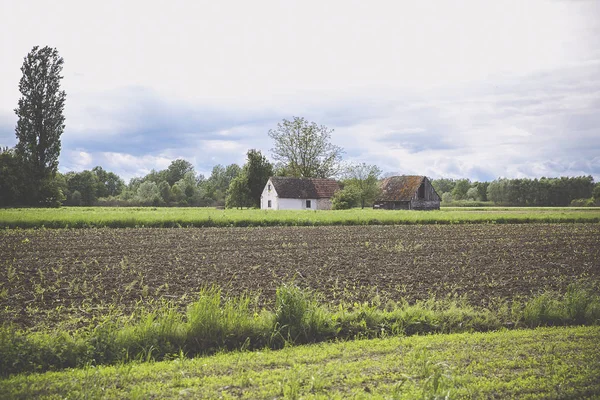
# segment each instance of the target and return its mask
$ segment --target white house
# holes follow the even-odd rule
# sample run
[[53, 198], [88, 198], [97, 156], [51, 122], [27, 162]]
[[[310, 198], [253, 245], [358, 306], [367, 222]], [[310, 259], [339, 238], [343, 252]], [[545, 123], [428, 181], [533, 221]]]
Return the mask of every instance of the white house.
[[335, 192], [340, 189], [338, 183], [332, 179], [306, 178], [278, 177], [271, 177], [266, 184], [261, 197], [261, 209], [284, 210], [327, 210], [331, 209], [331, 198]]

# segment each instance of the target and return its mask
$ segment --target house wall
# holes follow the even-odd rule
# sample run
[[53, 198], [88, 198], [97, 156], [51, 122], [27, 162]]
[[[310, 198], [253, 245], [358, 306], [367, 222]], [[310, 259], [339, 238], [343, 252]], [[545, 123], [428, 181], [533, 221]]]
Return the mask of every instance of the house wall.
[[317, 199], [316, 202], [316, 209], [319, 210], [331, 210], [332, 206], [332, 202], [330, 198], [323, 198], [321, 199]]
[[[270, 209], [275, 210], [279, 209], [279, 199], [270, 179], [265, 186], [262, 193], [261, 198], [261, 209]], [[268, 207], [268, 200], [271, 200], [271, 208]], [[268, 190], [270, 184], [272, 189]]]
[[[278, 209], [283, 210], [317, 210], [317, 199], [300, 199], [278, 198]], [[306, 200], [311, 200], [311, 208], [306, 208]]]

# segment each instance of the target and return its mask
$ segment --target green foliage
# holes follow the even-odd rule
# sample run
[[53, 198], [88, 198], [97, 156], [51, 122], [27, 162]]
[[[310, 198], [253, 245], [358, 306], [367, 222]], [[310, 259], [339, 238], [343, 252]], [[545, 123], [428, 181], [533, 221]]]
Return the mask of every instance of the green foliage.
[[58, 174], [54, 177], [44, 178], [41, 183], [38, 196], [39, 196], [40, 205], [44, 207], [57, 208], [61, 206], [66, 197], [63, 193], [63, 189], [65, 185], [64, 178]]
[[260, 199], [264, 188], [268, 180], [273, 174], [273, 165], [257, 150], [252, 149], [247, 152], [247, 162], [244, 167], [244, 172], [246, 179], [249, 192], [249, 196], [252, 202], [252, 206], [260, 209]]
[[448, 204], [452, 203], [453, 199], [452, 194], [449, 192], [445, 192], [441, 197], [442, 204], [443, 203]]
[[253, 200], [251, 197], [251, 193], [248, 184], [248, 179], [245, 174], [241, 174], [232, 180], [227, 191], [226, 202], [225, 204], [226, 208], [239, 208], [248, 207], [253, 204]]
[[600, 202], [600, 182], [599, 182], [595, 184], [593, 191], [592, 196], [596, 201], [596, 202]]
[[455, 183], [454, 187], [452, 191], [452, 198], [455, 200], [462, 200], [467, 198], [467, 193], [471, 186], [471, 183], [469, 179], [460, 179], [455, 182]]
[[25, 332], [11, 325], [0, 325], [0, 375], [84, 366], [89, 363], [106, 364], [132, 360], [162, 360], [175, 353], [191, 356], [233, 349], [281, 348], [286, 344], [297, 344], [336, 339], [340, 340], [431, 333], [447, 333], [471, 331], [486, 331], [509, 327], [556, 325], [598, 325], [600, 321], [600, 296], [595, 292], [579, 284], [570, 286], [565, 294], [545, 293], [533, 298], [522, 307], [501, 303], [493, 307], [477, 309], [458, 298], [437, 299], [433, 298], [413, 304], [403, 301], [381, 307], [376, 297], [372, 302], [351, 305], [341, 304], [333, 309], [317, 302], [315, 293], [301, 289], [293, 284], [287, 284], [277, 288], [274, 311], [259, 309], [249, 296], [223, 299], [221, 291], [214, 287], [202, 290], [184, 314], [168, 302], [149, 310], [139, 309], [131, 316], [109, 314], [105, 318], [94, 321], [92, 327], [73, 331]]
[[7, 148], [0, 148], [0, 207], [11, 206], [21, 203], [21, 201], [24, 189], [23, 183], [26, 179], [25, 172], [16, 154], [14, 149]]
[[359, 195], [357, 200], [363, 209], [366, 205], [372, 205], [379, 195], [381, 190], [378, 181], [381, 171], [376, 165], [368, 165], [363, 163], [349, 166], [347, 172], [346, 170], [345, 188], [355, 188]]
[[[72, 196], [67, 196], [67, 205], [82, 205], [89, 206], [94, 205], [98, 197], [97, 194], [98, 187], [100, 182], [97, 175], [91, 171], [85, 170], [79, 173], [71, 172], [64, 175], [67, 183], [69, 193], [73, 195], [74, 191], [79, 193], [79, 199], [73, 199]], [[79, 202], [75, 201], [79, 200]]]
[[472, 187], [467, 190], [465, 197], [466, 200], [479, 201], [481, 200], [479, 196], [479, 192], [477, 188], [478, 187]]
[[361, 193], [357, 187], [353, 185], [348, 185], [342, 189], [335, 192], [331, 200], [332, 202], [332, 210], [343, 210], [350, 209], [358, 205], [361, 197]]
[[136, 197], [139, 202], [144, 205], [160, 205], [162, 201], [161, 194], [158, 186], [155, 182], [147, 181], [142, 183], [141, 183], [137, 190]]
[[293, 117], [292, 121], [284, 119], [277, 125], [277, 129], [269, 130], [268, 134], [274, 141], [274, 146], [271, 150], [273, 157], [281, 166], [287, 176], [313, 178], [329, 178], [336, 175], [342, 169], [340, 164], [343, 151], [340, 147], [330, 143], [332, 131], [325, 126], [320, 126], [301, 117]]
[[305, 343], [325, 340], [333, 336], [335, 329], [330, 325], [331, 318], [329, 312], [327, 311], [316, 302], [314, 294], [300, 288], [292, 284], [284, 284], [278, 288], [276, 292], [275, 309], [275, 328], [278, 333], [286, 342], [297, 343]]
[[98, 179], [97, 187], [96, 191], [97, 197], [101, 198], [106, 197], [113, 196], [117, 196], [122, 193], [125, 187], [124, 181], [118, 176], [114, 173], [105, 171], [101, 166], [97, 166], [92, 169], [92, 171]]
[[[171, 163], [164, 173], [164, 178], [167, 183], [171, 186], [177, 182], [183, 179], [185, 175], [191, 172], [195, 175], [194, 167], [191, 163], [186, 160], [182, 159], [178, 159], [171, 162]], [[167, 201], [166, 199], [163, 200]]]
[[575, 199], [586, 199], [592, 197], [592, 194], [594, 186], [593, 177], [589, 176], [582, 176], [578, 177], [544, 178], [538, 179], [498, 179], [489, 183], [487, 190], [487, 199], [497, 204], [520, 206], [568, 206]]
[[211, 175], [202, 185], [205, 197], [209, 200], [212, 205], [219, 206], [225, 206], [226, 193], [232, 180], [242, 173], [242, 169], [236, 164], [231, 164], [226, 167], [219, 165], [214, 166]]
[[139, 398], [257, 398], [409, 399], [477, 398], [596, 398], [600, 392], [598, 377], [600, 357], [597, 344], [600, 334], [599, 327], [572, 327], [440, 335], [431, 335], [348, 341], [307, 346], [290, 347], [277, 351], [240, 352], [188, 359], [181, 353], [174, 354], [168, 361], [149, 363], [123, 363], [109, 367], [86, 365], [82, 368], [46, 374], [17, 375], [0, 381], [0, 391], [6, 398], [104, 398], [108, 399]]
[[436, 191], [440, 196], [444, 193], [451, 193], [454, 188], [456, 181], [453, 179], [443, 178], [439, 178], [441, 179], [437, 179], [431, 180], [432, 185]]
[[38, 196], [48, 193], [49, 188], [40, 191], [43, 181], [54, 177], [57, 170], [61, 144], [60, 137], [65, 129], [63, 113], [66, 95], [60, 88], [61, 73], [64, 61], [59, 55], [57, 50], [46, 46], [42, 48], [35, 46], [25, 58], [21, 68], [22, 76], [19, 83], [19, 89], [21, 96], [18, 102], [18, 106], [15, 110], [17, 117], [16, 135], [18, 140], [16, 147], [16, 154], [22, 161], [25, 169], [31, 172], [31, 183], [34, 190], [35, 203], [48, 201]]

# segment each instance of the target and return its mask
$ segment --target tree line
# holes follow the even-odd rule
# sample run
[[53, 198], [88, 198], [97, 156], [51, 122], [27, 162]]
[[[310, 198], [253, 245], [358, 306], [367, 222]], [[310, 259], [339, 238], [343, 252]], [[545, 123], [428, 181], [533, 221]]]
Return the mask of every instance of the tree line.
[[[62, 174], [57, 170], [61, 146], [60, 138], [65, 128], [64, 110], [66, 95], [60, 88], [61, 74], [64, 62], [55, 48], [35, 46], [24, 59], [19, 87], [21, 94], [16, 111], [18, 119], [15, 131], [18, 141], [15, 148], [0, 148], [0, 206], [40, 206], [57, 207], [61, 205], [80, 206], [102, 205], [111, 206], [185, 206], [260, 207], [260, 197], [269, 176], [282, 176], [316, 178], [338, 178], [342, 188], [332, 198], [333, 209], [371, 206], [380, 193], [379, 182], [382, 172], [377, 166], [364, 163], [344, 164], [342, 160], [343, 148], [330, 143], [333, 130], [300, 117], [285, 119], [267, 133], [275, 145], [271, 150], [274, 162], [270, 162], [258, 149], [248, 149], [246, 164], [215, 165], [209, 177], [196, 173], [192, 164], [184, 159], [174, 160], [165, 170], [153, 170], [144, 177], [134, 178], [127, 184], [116, 174], [97, 166], [90, 170]], [[431, 182], [445, 204], [452, 204], [458, 201], [479, 201], [505, 205], [528, 206], [547, 206], [588, 205], [600, 203], [600, 187], [591, 176], [573, 178], [499, 179], [489, 182], [472, 182], [467, 179], [436, 179]]]
[[431, 182], [437, 192], [442, 198], [442, 202], [446, 204], [465, 202], [489, 202], [496, 205], [517, 206], [554, 206], [558, 207], [571, 206], [587, 206], [600, 205], [600, 183], [595, 183], [592, 176], [580, 176], [576, 177], [543, 178], [537, 179], [522, 178], [516, 179], [501, 178], [488, 182], [472, 182], [468, 179], [436, 179]]

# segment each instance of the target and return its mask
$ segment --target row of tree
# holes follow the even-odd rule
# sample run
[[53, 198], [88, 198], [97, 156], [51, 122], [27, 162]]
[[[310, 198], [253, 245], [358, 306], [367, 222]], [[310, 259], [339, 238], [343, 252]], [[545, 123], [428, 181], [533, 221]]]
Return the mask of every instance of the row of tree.
[[570, 177], [530, 179], [526, 178], [516, 179], [501, 178], [490, 182], [472, 182], [467, 179], [436, 179], [431, 182], [444, 203], [450, 203], [463, 200], [472, 201], [491, 202], [498, 205], [521, 206], [559, 206], [580, 205], [592, 205], [600, 202], [600, 183], [594, 183], [593, 176], [582, 176], [578, 177]]

